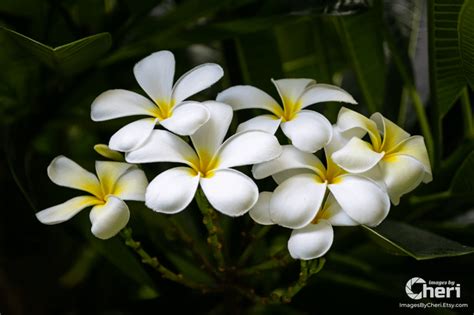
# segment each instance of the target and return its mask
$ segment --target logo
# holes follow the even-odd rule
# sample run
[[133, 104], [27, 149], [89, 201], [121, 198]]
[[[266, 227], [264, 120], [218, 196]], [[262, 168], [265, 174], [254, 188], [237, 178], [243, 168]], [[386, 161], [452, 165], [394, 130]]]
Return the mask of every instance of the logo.
[[461, 298], [461, 288], [460, 284], [450, 280], [446, 281], [433, 281], [431, 280], [427, 282], [423, 279], [419, 277], [415, 277], [407, 281], [405, 288], [406, 293], [408, 297], [415, 300], [419, 300], [423, 298]]
[[418, 277], [414, 277], [407, 282], [405, 288], [406, 293], [408, 296], [409, 297], [415, 300], [418, 300], [422, 298], [422, 292], [416, 293], [413, 292], [412, 287], [415, 284], [426, 284], [425, 280], [422, 280], [424, 279]]

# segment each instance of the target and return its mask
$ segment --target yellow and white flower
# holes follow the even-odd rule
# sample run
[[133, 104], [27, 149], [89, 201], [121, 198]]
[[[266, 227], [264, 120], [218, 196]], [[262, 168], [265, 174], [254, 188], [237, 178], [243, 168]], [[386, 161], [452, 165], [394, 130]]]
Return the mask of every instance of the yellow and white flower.
[[84, 191], [92, 194], [72, 198], [64, 203], [40, 211], [36, 215], [39, 221], [45, 224], [57, 224], [68, 220], [85, 208], [92, 207], [90, 218], [92, 225], [91, 232], [100, 239], [108, 239], [117, 234], [128, 222], [130, 214], [128, 207], [123, 200], [144, 201], [145, 190], [148, 183], [144, 172], [134, 165], [119, 162], [101, 161], [96, 161], [96, 175], [86, 170], [65, 156], [59, 156], [50, 163], [48, 170], [48, 176], [55, 184]]
[[327, 167], [313, 154], [301, 151], [293, 146], [285, 145], [281, 155], [273, 160], [255, 165], [252, 171], [255, 178], [260, 179], [272, 175], [279, 185], [273, 193], [268, 204], [271, 222], [293, 229], [300, 229], [305, 227], [317, 218], [323, 204], [329, 193], [333, 196], [335, 201], [351, 219], [359, 224], [374, 226], [378, 225], [388, 214], [390, 206], [389, 198], [386, 191], [374, 181], [362, 175], [348, 173], [335, 164], [327, 157]]
[[258, 188], [252, 180], [241, 172], [231, 169], [233, 167], [264, 162], [277, 157], [281, 152], [281, 148], [275, 136], [266, 132], [256, 130], [243, 132], [234, 135], [223, 142], [231, 122], [233, 114], [232, 108], [228, 105], [212, 101], [202, 103], [210, 113], [209, 121], [190, 137], [194, 148], [177, 136], [167, 131], [161, 130], [154, 130], [151, 136], [143, 146], [126, 154], [126, 161], [133, 163], [170, 162], [187, 164], [187, 167], [176, 167], [163, 172], [150, 182], [146, 192], [146, 206], [158, 212], [171, 214], [180, 212], [187, 207], [194, 197], [199, 184], [210, 203], [217, 210], [229, 216], [238, 216], [244, 214], [258, 201]]
[[103, 121], [128, 116], [141, 115], [150, 117], [135, 121], [123, 127], [112, 136], [109, 143], [109, 147], [114, 150], [126, 152], [136, 149], [147, 140], [156, 124], [160, 124], [165, 128], [179, 135], [191, 135], [203, 125], [210, 118], [206, 107], [195, 101], [184, 101], [189, 97], [209, 87], [220, 79], [223, 75], [223, 70], [219, 65], [211, 63], [202, 64], [192, 69], [180, 77], [173, 86], [173, 81], [175, 69], [175, 60], [173, 54], [168, 51], [160, 51], [150, 55], [136, 64], [134, 68], [135, 77], [141, 87], [151, 99], [150, 100], [137, 93], [121, 89], [109, 90], [99, 95], [93, 102], [91, 108], [91, 118], [95, 121]]
[[[325, 255], [332, 245], [334, 237], [333, 226], [354, 226], [360, 224], [355, 221], [344, 211], [330, 192], [323, 206], [317, 213], [311, 222], [305, 226], [301, 228], [293, 230], [288, 241], [288, 249], [291, 256], [295, 259], [309, 260], [317, 258]], [[270, 203], [273, 193], [269, 192], [261, 192], [257, 203], [249, 212], [250, 216], [259, 224], [267, 225], [274, 224], [270, 209]]]
[[357, 104], [353, 97], [342, 89], [333, 85], [323, 84], [317, 84], [313, 79], [282, 79], [278, 80], [272, 80], [280, 96], [283, 106], [265, 92], [252, 86], [234, 86], [218, 94], [217, 100], [231, 105], [234, 110], [257, 108], [266, 110], [272, 113], [255, 117], [239, 125], [237, 132], [248, 130], [263, 130], [274, 134], [280, 125], [284, 133], [291, 141], [294, 146], [303, 151], [313, 153], [328, 144], [332, 137], [332, 127], [329, 121], [322, 115], [316, 112], [305, 108], [315, 103], [335, 101]]
[[[422, 181], [426, 183], [432, 181], [432, 174], [429, 159], [423, 137], [419, 136], [412, 136], [394, 123], [379, 113], [373, 114], [370, 119], [356, 112], [343, 107], [338, 114], [337, 127], [341, 134], [358, 132], [360, 136], [346, 137], [346, 143], [341, 145], [331, 156], [333, 161], [346, 171], [353, 173], [365, 173], [369, 172], [374, 175], [374, 179], [382, 180], [385, 184], [393, 204], [398, 205], [401, 196], [415, 189]], [[370, 137], [370, 143], [360, 139], [366, 134]]]

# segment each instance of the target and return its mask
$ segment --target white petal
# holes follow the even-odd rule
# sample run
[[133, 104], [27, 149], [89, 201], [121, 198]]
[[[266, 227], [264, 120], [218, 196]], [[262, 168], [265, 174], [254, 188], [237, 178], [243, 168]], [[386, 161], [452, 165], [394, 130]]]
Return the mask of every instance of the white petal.
[[360, 129], [360, 137], [364, 136], [366, 131], [368, 132], [372, 143], [375, 149], [381, 147], [381, 137], [375, 122], [366, 117], [361, 114], [342, 106], [338, 114], [337, 123], [338, 128], [343, 132], [352, 129]]
[[216, 100], [230, 105], [235, 110], [247, 109], [252, 108], [259, 108], [267, 110], [275, 114], [279, 114], [282, 110], [281, 106], [269, 95], [263, 91], [259, 89], [252, 86], [246, 85], [242, 85], [238, 86], [235, 86], [227, 89], [218, 94]]
[[229, 105], [213, 101], [209, 101], [202, 103], [209, 110], [209, 118], [206, 124], [201, 127], [198, 131], [191, 135], [191, 139], [195, 148], [199, 154], [206, 154], [208, 158], [213, 156], [223, 141], [230, 125], [233, 115], [232, 109]]
[[64, 156], [58, 156], [49, 164], [47, 171], [49, 177], [55, 184], [66, 187], [73, 188], [89, 192], [97, 196], [100, 196], [102, 192], [98, 178], [92, 173], [86, 170], [70, 159]]
[[380, 167], [384, 181], [387, 187], [391, 200], [394, 205], [398, 205], [401, 196], [415, 189], [420, 184], [423, 179], [425, 174], [423, 165], [413, 157], [405, 155], [394, 155], [384, 158], [380, 163]]
[[258, 188], [254, 182], [248, 177], [242, 173], [232, 169], [216, 170], [212, 177], [200, 179], [200, 183], [204, 193], [212, 206], [217, 210], [226, 215], [233, 217], [245, 214], [248, 210], [254, 206], [258, 199]]
[[324, 149], [326, 154], [330, 156], [336, 151], [340, 149], [346, 145], [353, 137], [362, 138], [366, 133], [366, 131], [360, 128], [354, 128], [343, 131], [334, 123], [332, 137], [330, 143], [326, 145]]
[[310, 170], [320, 175], [322, 170], [324, 171], [324, 167], [321, 161], [314, 155], [300, 150], [291, 145], [283, 145], [281, 155], [274, 159], [267, 162], [254, 165], [252, 171], [254, 178], [260, 179], [291, 169], [301, 169], [301, 168]]
[[308, 87], [301, 96], [299, 100], [301, 108], [304, 108], [308, 106], [316, 103], [325, 102], [343, 102], [353, 104], [358, 104], [351, 95], [344, 90], [339, 87], [333, 85], [325, 84], [315, 84]]
[[97, 175], [98, 175], [100, 183], [102, 187], [102, 191], [103, 191], [105, 195], [112, 194], [114, 190], [116, 183], [121, 176], [133, 165], [121, 162], [105, 161], [96, 161], [95, 166]]
[[184, 163], [191, 166], [190, 161], [197, 161], [198, 159], [196, 154], [192, 148], [183, 140], [177, 136], [167, 131], [161, 130], [154, 130], [148, 140], [139, 149], [126, 153], [126, 158], [127, 162], [132, 163], [168, 162]]
[[354, 137], [343, 147], [339, 150], [333, 153], [331, 157], [334, 162], [339, 166], [345, 170], [352, 173], [362, 173], [367, 171], [371, 169], [376, 165], [377, 165], [384, 155], [384, 153], [375, 152], [370, 144], [358, 138]]
[[314, 172], [308, 169], [302, 169], [291, 169], [277, 173], [272, 175], [272, 177], [277, 184], [279, 185], [289, 178], [302, 174], [309, 174], [314, 175]]
[[146, 206], [157, 212], [169, 214], [177, 213], [185, 209], [194, 198], [199, 182], [199, 175], [191, 169], [187, 167], [176, 167], [163, 172], [150, 182], [146, 191]]
[[314, 84], [316, 82], [312, 79], [301, 78], [303, 79], [286, 79], [272, 80], [273, 85], [274, 84], [278, 91], [283, 101], [289, 101], [293, 103], [296, 103], [305, 90], [310, 84]]
[[292, 142], [294, 146], [303, 151], [313, 153], [329, 143], [332, 137], [332, 127], [329, 121], [322, 115], [316, 112], [307, 110], [302, 110], [297, 114], [295, 118], [287, 122], [283, 122], [281, 126], [284, 133]]
[[219, 162], [218, 167], [220, 169], [265, 162], [276, 158], [281, 154], [282, 150], [281, 146], [275, 136], [263, 131], [253, 130], [255, 131], [247, 131], [236, 134], [226, 140], [218, 150], [216, 154]]
[[422, 182], [429, 183], [432, 179], [432, 174], [430, 162], [423, 136], [413, 136], [406, 139], [399, 144], [394, 150], [397, 154], [401, 154], [410, 156], [414, 158], [418, 161], [423, 165], [425, 171], [425, 175]]
[[155, 102], [159, 102], [159, 101], [168, 103], [171, 98], [172, 87], [175, 68], [175, 60], [173, 54], [169, 51], [159, 51], [148, 56], [137, 63], [133, 69], [136, 80], [142, 88]]
[[209, 87], [219, 80], [223, 75], [223, 69], [219, 65], [211, 63], [208, 63], [197, 66], [181, 76], [175, 84], [173, 88], [172, 97], [175, 103], [179, 103], [191, 96]]
[[279, 118], [273, 115], [261, 115], [250, 119], [240, 124], [237, 129], [237, 133], [250, 130], [258, 130], [265, 131], [272, 134], [275, 134], [281, 122], [281, 118]]
[[195, 132], [209, 120], [210, 115], [208, 109], [203, 105], [197, 102], [186, 102], [174, 108], [172, 116], [166, 119], [161, 121], [160, 124], [167, 129], [179, 135], [185, 136], [194, 134]]
[[112, 237], [119, 233], [127, 224], [129, 220], [130, 214], [128, 207], [124, 201], [119, 198], [110, 195], [104, 205], [98, 205], [92, 208], [89, 217], [92, 224], [91, 231], [96, 237], [104, 240]]
[[110, 139], [109, 143], [109, 147], [113, 150], [125, 152], [131, 151], [139, 147], [147, 140], [155, 126], [158, 120], [154, 118], [145, 118], [133, 122], [126, 125], [117, 131]]
[[371, 118], [377, 125], [378, 130], [384, 135], [383, 141], [382, 145], [385, 151], [389, 151], [395, 148], [399, 143], [408, 138], [411, 135], [405, 131], [394, 123], [388, 119], [384, 117], [379, 113], [374, 113]]
[[312, 221], [315, 217], [322, 204], [326, 190], [326, 183], [322, 183], [318, 182], [315, 175], [309, 174], [302, 174], [291, 178], [285, 181], [276, 188], [273, 194], [270, 205], [271, 218], [273, 222], [286, 227], [295, 229], [304, 227]]
[[145, 192], [148, 185], [148, 181], [144, 172], [136, 166], [132, 166], [119, 178], [114, 187], [112, 194], [118, 197], [123, 200], [145, 201]]
[[92, 196], [78, 196], [80, 197], [75, 197], [61, 204], [43, 210], [36, 213], [37, 218], [41, 223], [50, 225], [51, 224], [57, 224], [68, 220], [74, 216], [83, 209], [87, 207], [95, 205], [101, 202], [100, 200]]
[[390, 206], [390, 201], [387, 193], [374, 182], [367, 178], [361, 176], [348, 174], [337, 178], [337, 183], [328, 185], [331, 192], [341, 207], [351, 218], [359, 223], [371, 226], [375, 226], [382, 222], [388, 214]]
[[130, 91], [119, 89], [105, 91], [99, 95], [93, 102], [91, 106], [91, 119], [94, 121], [102, 121], [122, 117], [138, 115], [154, 116], [154, 112], [157, 110], [157, 106], [148, 99], [136, 93]]
[[336, 226], [352, 226], [359, 225], [359, 223], [355, 221], [345, 212], [331, 193], [330, 192], [324, 206], [324, 211], [322, 217], [324, 219], [331, 223], [331, 225]]
[[263, 225], [271, 225], [275, 223], [271, 220], [270, 211], [270, 202], [272, 194], [271, 192], [260, 192], [257, 203], [249, 210], [249, 214], [252, 219], [256, 222]]
[[324, 220], [320, 220], [317, 224], [310, 224], [304, 228], [298, 229], [293, 231], [288, 242], [288, 249], [291, 255], [294, 259], [309, 260], [317, 258], [325, 255], [332, 245], [334, 236], [333, 229], [330, 223]]

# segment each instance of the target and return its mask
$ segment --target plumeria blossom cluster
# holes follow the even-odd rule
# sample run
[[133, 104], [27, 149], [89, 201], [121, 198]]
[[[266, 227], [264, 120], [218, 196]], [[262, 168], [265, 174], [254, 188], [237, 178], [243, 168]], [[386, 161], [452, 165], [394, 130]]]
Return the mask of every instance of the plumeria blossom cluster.
[[[336, 122], [333, 126], [323, 115], [308, 108], [313, 104], [328, 102], [357, 103], [350, 94], [338, 87], [326, 84], [320, 84], [311, 79], [288, 79], [272, 80], [281, 99], [281, 104], [264, 91], [251, 86], [234, 86], [219, 93], [216, 99], [202, 102], [187, 100], [191, 96], [211, 86], [224, 75], [220, 65], [208, 63], [198, 66], [183, 75], [173, 84], [175, 61], [170, 51], [160, 51], [149, 56], [137, 63], [134, 68], [135, 78], [149, 98], [134, 92], [119, 89], [106, 91], [95, 99], [91, 107], [91, 120], [101, 121], [128, 116], [148, 116], [123, 126], [110, 139], [108, 148], [125, 153], [125, 162], [96, 161], [96, 176], [62, 155], [53, 160], [48, 168], [48, 176], [56, 184], [85, 191], [92, 195], [76, 197], [64, 203], [38, 212], [36, 217], [44, 224], [56, 224], [68, 220], [83, 209], [90, 207], [91, 232], [100, 239], [111, 238], [127, 225], [131, 213], [123, 200], [144, 201], [147, 207], [159, 213], [174, 214], [186, 209], [200, 189], [213, 209], [231, 217], [241, 216], [248, 212], [254, 221], [263, 225], [276, 224], [293, 230], [288, 241], [288, 250], [293, 258], [307, 260], [323, 256], [331, 247], [334, 237], [333, 226], [378, 225], [387, 217], [391, 203], [398, 205], [401, 196], [413, 190], [422, 182], [429, 182], [432, 178], [429, 160], [423, 138], [419, 136], [412, 136], [379, 113], [375, 113], [369, 118], [345, 107], [341, 108]], [[234, 135], [227, 136], [233, 117], [233, 111], [255, 108], [270, 112], [239, 124]], [[168, 162], [182, 164], [156, 174], [150, 184], [138, 164]], [[273, 192], [260, 191], [254, 179], [233, 168], [251, 164], [253, 178], [257, 180], [272, 176], [277, 185]], [[284, 136], [279, 141], [275, 135], [280, 126]]]

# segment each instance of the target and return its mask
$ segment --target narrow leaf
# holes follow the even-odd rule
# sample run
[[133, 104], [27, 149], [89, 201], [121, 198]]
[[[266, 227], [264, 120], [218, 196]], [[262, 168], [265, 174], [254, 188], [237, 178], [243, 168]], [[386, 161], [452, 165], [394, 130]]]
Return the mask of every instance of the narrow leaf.
[[474, 151], [472, 151], [467, 157], [456, 172], [451, 185], [451, 191], [456, 194], [469, 194], [473, 197], [474, 189]]
[[464, 4], [461, 9], [458, 22], [459, 47], [460, 51], [460, 55], [463, 66], [464, 73], [472, 89], [474, 89], [474, 0], [467, 0]]
[[430, 76], [431, 92], [439, 117], [442, 118], [449, 110], [453, 105], [459, 96], [466, 82], [463, 73], [458, 45], [458, 34], [457, 30], [459, 13], [464, 0], [430, 0], [428, 2], [430, 61]]
[[363, 226], [370, 234], [376, 242], [393, 254], [400, 255], [410, 256], [418, 260], [423, 260], [446, 257], [457, 256], [474, 253], [474, 247], [466, 246], [438, 235], [428, 231], [417, 228], [401, 222], [387, 220], [377, 227], [373, 228]]
[[373, 113], [380, 110], [382, 106], [384, 98], [385, 80], [385, 64], [383, 48], [383, 39], [380, 32], [373, 32], [382, 28], [382, 16], [379, 11], [377, 6], [364, 13], [345, 17], [339, 17], [338, 20], [339, 31], [342, 43], [344, 44], [348, 59], [351, 63], [365, 103], [369, 112]]

